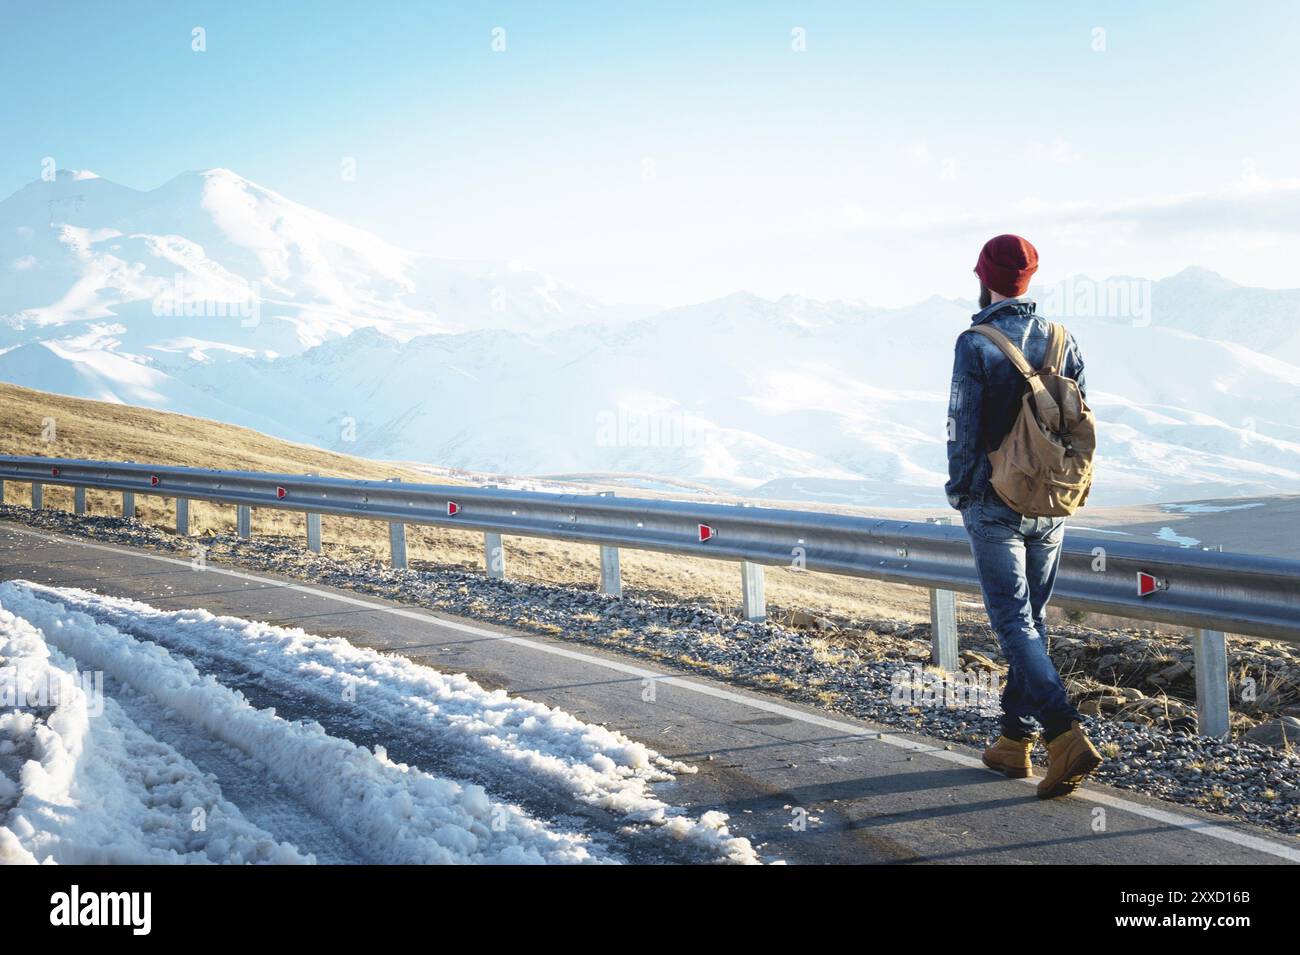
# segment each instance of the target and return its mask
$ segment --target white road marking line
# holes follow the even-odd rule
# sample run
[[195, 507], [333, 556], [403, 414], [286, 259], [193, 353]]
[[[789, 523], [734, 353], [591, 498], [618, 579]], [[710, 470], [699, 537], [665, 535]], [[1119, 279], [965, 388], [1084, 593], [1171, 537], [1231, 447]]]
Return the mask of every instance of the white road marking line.
[[[925, 754], [963, 767], [985, 769], [980, 759], [856, 724], [808, 713], [782, 704], [604, 658], [565, 647], [551, 645], [523, 637], [504, 634], [426, 612], [391, 607], [360, 598], [208, 564], [203, 572], [220, 574], [435, 625], [576, 660], [732, 702], [838, 732], [879, 741], [906, 751]], [[1300, 849], [1230, 828], [1226, 824], [1196, 819], [1158, 808], [1144, 806], [1110, 794], [1081, 788], [1072, 797], [1098, 804], [1300, 864]], [[7, 529], [19, 534], [125, 556], [132, 556], [190, 568], [190, 561], [118, 546], [98, 544], [8, 525]], [[1017, 782], [1036, 786], [1032, 777]]]

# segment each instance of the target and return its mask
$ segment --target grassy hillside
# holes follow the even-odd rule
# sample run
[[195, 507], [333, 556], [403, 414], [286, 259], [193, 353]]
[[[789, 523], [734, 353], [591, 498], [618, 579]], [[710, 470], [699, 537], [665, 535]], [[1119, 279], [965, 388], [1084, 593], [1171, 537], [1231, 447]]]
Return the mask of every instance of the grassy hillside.
[[[0, 454], [153, 462], [167, 464], [375, 479], [399, 477], [408, 482], [430, 482], [427, 474], [281, 440], [254, 431], [213, 421], [130, 406], [65, 397], [0, 383]], [[767, 594], [774, 608], [797, 608], [811, 612], [924, 619], [929, 617], [924, 590], [825, 575], [768, 569]], [[676, 595], [731, 607], [739, 602], [739, 570], [736, 564], [625, 550], [621, 556], [625, 591]], [[507, 572], [513, 578], [593, 587], [599, 579], [598, 548], [526, 538], [506, 538]], [[483, 568], [482, 536], [471, 532], [412, 526], [408, 530], [408, 553], [413, 568], [425, 563], [466, 568]], [[323, 548], [334, 556], [387, 556], [387, 525], [377, 522], [326, 516], [322, 522]], [[305, 542], [305, 517], [300, 514], [254, 509], [254, 536], [292, 537]], [[235, 532], [235, 507], [192, 502], [190, 527], [195, 535]], [[137, 494], [137, 518], [164, 527], [174, 526], [174, 503], [168, 499]], [[120, 514], [120, 495], [88, 491], [87, 502], [91, 514]], [[45, 507], [72, 509], [72, 489], [45, 487]], [[30, 506], [29, 485], [5, 481], [5, 503]]]

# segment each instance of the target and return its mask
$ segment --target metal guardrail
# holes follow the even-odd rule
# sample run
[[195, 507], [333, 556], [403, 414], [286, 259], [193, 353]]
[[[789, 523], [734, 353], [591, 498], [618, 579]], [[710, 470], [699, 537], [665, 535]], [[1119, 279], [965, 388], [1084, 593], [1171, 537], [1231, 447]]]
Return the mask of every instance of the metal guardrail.
[[[949, 525], [855, 517], [811, 511], [595, 495], [559, 494], [504, 489], [213, 470], [144, 464], [0, 456], [0, 480], [31, 482], [33, 507], [41, 507], [41, 484], [77, 488], [76, 510], [85, 512], [84, 488], [123, 492], [123, 513], [134, 514], [134, 494], [160, 495], [177, 499], [177, 531], [188, 534], [189, 499], [236, 505], [238, 533], [249, 537], [251, 507], [306, 512], [309, 547], [319, 551], [321, 514], [389, 521], [392, 559], [395, 566], [406, 566], [406, 524], [422, 524], [484, 533], [487, 573], [500, 578], [506, 573], [501, 535], [539, 537], [601, 546], [602, 591], [619, 593], [617, 548], [630, 548], [741, 562], [742, 602], [746, 618], [763, 619], [763, 565], [878, 579], [930, 589], [936, 664], [951, 670], [958, 668], [953, 591], [980, 592], [965, 530]], [[1196, 628], [1197, 675], [1203, 730], [1217, 736], [1227, 731], [1227, 677], [1223, 632], [1300, 642], [1300, 561], [1179, 549], [1163, 545], [1104, 540], [1071, 533], [1064, 544], [1053, 601], [1065, 607]]]

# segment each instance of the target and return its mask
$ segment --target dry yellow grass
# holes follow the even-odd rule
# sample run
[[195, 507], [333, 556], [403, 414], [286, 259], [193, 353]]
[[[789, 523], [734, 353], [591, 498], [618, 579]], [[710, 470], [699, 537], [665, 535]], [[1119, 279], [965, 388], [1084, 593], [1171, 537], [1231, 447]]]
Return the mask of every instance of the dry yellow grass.
[[[397, 476], [408, 482], [430, 482], [429, 476], [414, 470], [280, 440], [252, 430], [207, 420], [130, 406], [65, 397], [0, 383], [0, 453], [108, 460], [131, 460], [167, 464], [376, 479]], [[929, 618], [925, 592], [914, 588], [769, 567], [767, 575], [767, 599], [774, 608], [799, 608], [809, 612], [922, 620]], [[733, 563], [623, 550], [622, 565], [625, 592], [701, 600], [727, 609], [739, 603], [739, 569]], [[598, 548], [531, 538], [506, 538], [507, 573], [515, 579], [593, 587], [599, 577]], [[468, 532], [411, 526], [408, 531], [408, 552], [413, 566], [424, 564], [471, 569], [483, 568], [482, 537]], [[322, 522], [323, 551], [334, 556], [387, 556], [387, 527], [379, 522], [327, 517]], [[253, 535], [305, 538], [304, 515], [270, 510], [254, 510]], [[234, 507], [192, 502], [191, 526], [194, 533], [234, 533]], [[164, 527], [174, 526], [174, 506], [171, 500], [137, 494], [137, 518]], [[120, 514], [119, 495], [90, 491], [86, 497], [90, 514]], [[71, 489], [46, 486], [45, 507], [72, 509]], [[8, 504], [30, 505], [29, 485], [5, 481], [4, 500]], [[45, 441], [47, 420], [53, 420], [53, 441]]]

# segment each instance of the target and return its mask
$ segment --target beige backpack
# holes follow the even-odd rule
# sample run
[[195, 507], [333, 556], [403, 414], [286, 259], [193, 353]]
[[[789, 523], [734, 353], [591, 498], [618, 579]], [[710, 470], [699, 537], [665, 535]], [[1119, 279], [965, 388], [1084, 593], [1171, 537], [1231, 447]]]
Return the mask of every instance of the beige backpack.
[[1070, 516], [1085, 503], [1092, 483], [1096, 442], [1095, 421], [1075, 381], [1061, 375], [1067, 336], [1063, 326], [1051, 322], [1046, 359], [1040, 371], [1031, 367], [1020, 350], [1000, 331], [987, 323], [970, 328], [994, 342], [1030, 384], [1020, 412], [1001, 446], [989, 454], [992, 469], [991, 482], [996, 493], [1014, 510], [1028, 517]]

